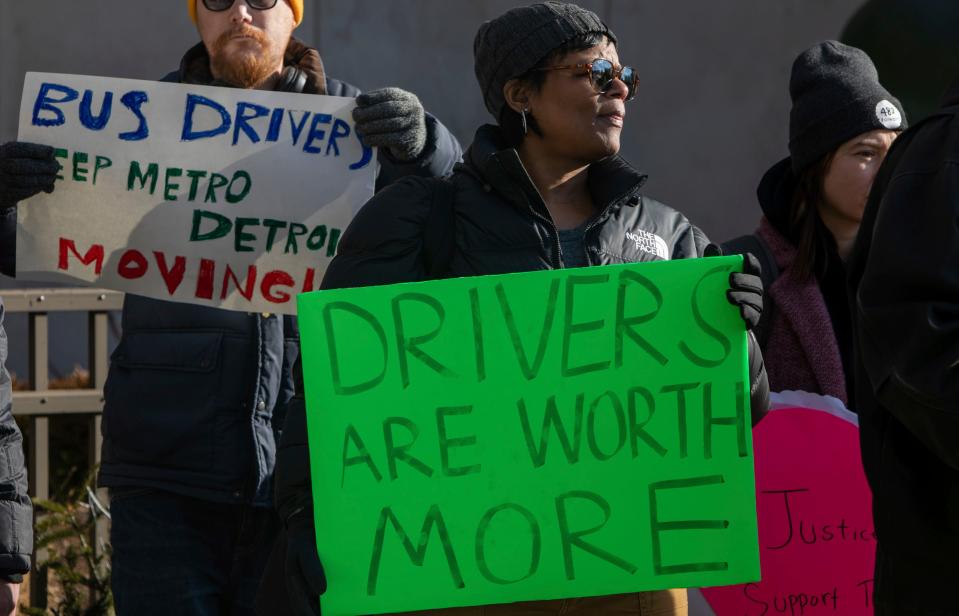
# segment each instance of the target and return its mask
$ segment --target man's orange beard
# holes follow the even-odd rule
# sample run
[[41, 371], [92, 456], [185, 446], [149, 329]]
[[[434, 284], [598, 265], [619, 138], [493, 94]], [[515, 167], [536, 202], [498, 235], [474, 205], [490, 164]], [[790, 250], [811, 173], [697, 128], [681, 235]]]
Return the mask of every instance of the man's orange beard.
[[[272, 48], [270, 40], [264, 33], [248, 26], [239, 26], [221, 35], [214, 44], [211, 55], [211, 67], [214, 75], [219, 80], [241, 88], [254, 88], [270, 77], [280, 65], [284, 49], [277, 52]], [[229, 53], [225, 50], [234, 36], [249, 36], [252, 40], [237, 41], [234, 45], [248, 45], [258, 48], [252, 53]]]

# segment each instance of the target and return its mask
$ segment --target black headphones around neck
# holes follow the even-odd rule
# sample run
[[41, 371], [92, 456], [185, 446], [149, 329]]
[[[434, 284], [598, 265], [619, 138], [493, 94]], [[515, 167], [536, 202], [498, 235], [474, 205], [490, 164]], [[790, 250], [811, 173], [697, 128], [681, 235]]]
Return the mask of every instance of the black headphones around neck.
[[290, 66], [286, 67], [282, 73], [275, 87], [275, 91], [297, 93], [303, 93], [307, 84], [307, 76], [306, 72], [295, 66]]

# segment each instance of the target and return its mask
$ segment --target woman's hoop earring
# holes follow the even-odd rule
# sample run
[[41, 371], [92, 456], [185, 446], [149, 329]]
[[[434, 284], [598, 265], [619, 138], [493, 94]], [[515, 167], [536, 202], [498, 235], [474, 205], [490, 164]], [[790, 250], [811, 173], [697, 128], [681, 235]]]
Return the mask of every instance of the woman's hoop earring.
[[524, 136], [528, 134], [528, 130], [527, 113], [529, 110], [528, 108], [524, 108], [521, 112], [521, 123]]

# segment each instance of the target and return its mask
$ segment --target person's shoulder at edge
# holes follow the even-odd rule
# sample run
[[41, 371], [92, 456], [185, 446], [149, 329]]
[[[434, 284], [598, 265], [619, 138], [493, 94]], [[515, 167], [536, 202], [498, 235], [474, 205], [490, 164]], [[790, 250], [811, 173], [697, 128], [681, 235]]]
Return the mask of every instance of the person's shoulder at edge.
[[418, 242], [432, 204], [434, 188], [431, 183], [444, 180], [411, 176], [399, 180], [381, 190], [362, 206], [344, 233], [339, 245], [339, 253], [344, 253], [357, 251], [388, 252], [411, 242]]
[[422, 280], [426, 274], [422, 263], [423, 234], [432, 205], [434, 190], [432, 183], [442, 180], [409, 176], [390, 185], [379, 192], [362, 207], [345, 231], [339, 244], [337, 254], [327, 270], [322, 283], [322, 289], [331, 289], [390, 284]]

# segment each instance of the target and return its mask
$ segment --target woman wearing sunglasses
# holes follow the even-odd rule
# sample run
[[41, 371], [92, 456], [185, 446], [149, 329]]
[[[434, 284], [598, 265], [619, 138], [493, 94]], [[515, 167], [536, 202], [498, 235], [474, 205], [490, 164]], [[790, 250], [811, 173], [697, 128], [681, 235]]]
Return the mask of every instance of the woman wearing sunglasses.
[[[443, 190], [444, 180], [403, 181], [379, 194], [365, 206], [346, 232], [322, 286], [340, 288], [457, 277], [697, 257], [703, 256], [709, 240], [681, 214], [639, 193], [646, 178], [617, 155], [628, 102], [634, 97], [639, 81], [635, 70], [620, 63], [615, 36], [595, 14], [572, 4], [549, 2], [511, 10], [481, 27], [474, 42], [475, 68], [485, 104], [499, 124], [480, 127], [470, 148]], [[288, 527], [287, 568], [289, 595], [298, 615], [317, 614], [316, 597], [326, 588], [313, 537], [305, 416], [301, 385], [290, 409], [278, 460], [278, 508]], [[684, 589], [612, 596], [442, 610], [430, 614], [623, 614], [666, 615], [688, 613]], [[732, 295], [748, 323], [758, 320], [763, 300], [758, 275], [734, 274]], [[765, 375], [758, 354], [752, 354], [753, 410], [761, 413], [766, 407]], [[447, 208], [446, 228], [432, 234], [437, 208]], [[449, 245], [428, 237], [450, 238]]]

